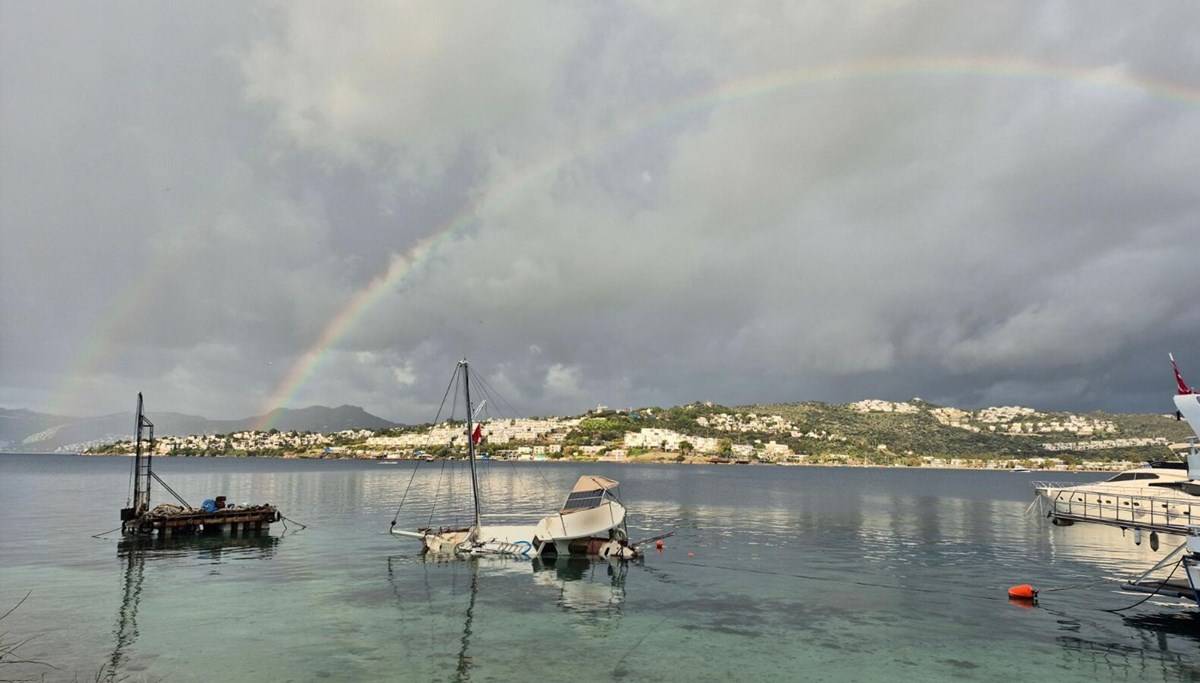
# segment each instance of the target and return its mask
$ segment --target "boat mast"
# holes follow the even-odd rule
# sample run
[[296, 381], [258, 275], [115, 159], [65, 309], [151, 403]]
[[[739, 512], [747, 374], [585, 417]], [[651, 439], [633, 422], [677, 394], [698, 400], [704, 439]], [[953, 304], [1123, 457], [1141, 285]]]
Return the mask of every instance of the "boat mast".
[[470, 465], [474, 505], [474, 525], [471, 530], [469, 538], [473, 541], [477, 539], [481, 524], [480, 501], [476, 469], [473, 427], [472, 407], [469, 390], [469, 366], [465, 358], [458, 364], [463, 368], [464, 390], [466, 405], [466, 428], [468, 452]]

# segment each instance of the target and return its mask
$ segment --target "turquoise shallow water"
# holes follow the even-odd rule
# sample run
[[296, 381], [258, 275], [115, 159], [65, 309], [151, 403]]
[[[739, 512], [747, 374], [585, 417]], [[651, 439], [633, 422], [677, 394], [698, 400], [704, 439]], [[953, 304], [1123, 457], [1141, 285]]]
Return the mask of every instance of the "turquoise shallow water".
[[[1194, 604], [1160, 597], [1120, 614], [1102, 610], [1130, 606], [1143, 596], [1120, 593], [1115, 582], [1148, 567], [1161, 556], [1109, 529], [1055, 528], [1025, 511], [1033, 497], [1028, 475], [972, 471], [491, 463], [484, 467], [483, 496], [495, 522], [555, 509], [580, 473], [597, 473], [620, 480], [634, 538], [677, 528], [662, 552], [625, 566], [579, 561], [546, 564], [526, 561], [432, 562], [418, 555], [418, 542], [385, 534], [407, 489], [398, 524], [410, 529], [430, 521], [430, 502], [439, 500], [435, 523], [455, 517], [447, 505], [469, 490], [464, 467], [366, 462], [159, 458], [154, 470], [192, 504], [221, 494], [236, 502], [271, 502], [307, 528], [274, 526], [271, 538], [143, 546], [96, 534], [115, 527], [128, 490], [130, 459], [52, 455], [0, 455], [0, 614], [29, 593], [27, 601], [0, 623], [4, 643], [22, 640], [21, 657], [54, 666], [5, 664], [0, 679], [221, 681], [507, 681], [519, 679], [657, 681], [762, 680], [1200, 680], [1200, 621]], [[1049, 594], [1033, 609], [1009, 604], [1004, 591], [1018, 582], [1044, 588], [1091, 584]], [[156, 488], [154, 502], [168, 502], [167, 494]]]

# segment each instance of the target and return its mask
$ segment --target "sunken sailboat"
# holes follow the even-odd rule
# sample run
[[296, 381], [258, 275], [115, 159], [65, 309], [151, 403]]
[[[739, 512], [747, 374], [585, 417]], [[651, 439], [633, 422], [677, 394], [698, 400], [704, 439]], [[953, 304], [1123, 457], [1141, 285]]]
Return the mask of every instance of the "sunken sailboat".
[[[413, 531], [397, 529], [393, 518], [391, 534], [421, 540], [423, 552], [442, 554], [499, 555], [535, 557], [586, 555], [615, 559], [632, 559], [639, 556], [638, 542], [631, 542], [627, 536], [626, 509], [617, 495], [618, 481], [590, 474], [580, 477], [559, 510], [529, 525], [484, 525], [482, 518], [476, 462], [476, 445], [480, 438], [480, 430], [475, 424], [470, 395], [469, 365], [465, 359], [459, 362], [456, 372], [461, 378], [466, 408], [466, 431], [474, 507], [472, 523], [467, 527], [454, 526], [426, 527]], [[649, 539], [656, 540], [669, 534]]]

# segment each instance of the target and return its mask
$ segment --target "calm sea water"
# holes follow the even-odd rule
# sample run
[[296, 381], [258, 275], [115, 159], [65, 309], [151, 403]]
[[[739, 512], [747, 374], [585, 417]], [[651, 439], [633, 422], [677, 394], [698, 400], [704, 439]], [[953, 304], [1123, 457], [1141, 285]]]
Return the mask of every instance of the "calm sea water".
[[[257, 459], [155, 459], [155, 471], [191, 504], [223, 494], [232, 502], [272, 503], [305, 527], [274, 525], [271, 538], [149, 546], [124, 543], [117, 534], [92, 537], [119, 525], [118, 511], [128, 496], [131, 460], [124, 458], [0, 454], [0, 614], [28, 595], [28, 599], [0, 623], [3, 644], [29, 639], [17, 654], [46, 665], [0, 664], [0, 679], [219, 681], [406, 681], [619, 680], [636, 681], [829, 680], [833, 681], [1200, 680], [1200, 619], [1194, 604], [1159, 597], [1123, 612], [1144, 596], [1119, 592], [1117, 582], [1147, 568], [1163, 555], [1121, 537], [1120, 530], [1052, 527], [1026, 510], [1032, 499], [1030, 476], [997, 472], [783, 467], [492, 463], [484, 466], [483, 496], [493, 521], [555, 509], [580, 473], [597, 473], [620, 480], [634, 538], [676, 528], [663, 551], [626, 566], [586, 561], [425, 561], [416, 541], [385, 534], [402, 498], [397, 524], [410, 529], [432, 521], [469, 517], [450, 508], [470, 487], [461, 465]], [[1021, 582], [1040, 588], [1079, 587], [1047, 593], [1034, 609], [1009, 603], [1005, 589]], [[171, 498], [156, 485], [154, 503]]]

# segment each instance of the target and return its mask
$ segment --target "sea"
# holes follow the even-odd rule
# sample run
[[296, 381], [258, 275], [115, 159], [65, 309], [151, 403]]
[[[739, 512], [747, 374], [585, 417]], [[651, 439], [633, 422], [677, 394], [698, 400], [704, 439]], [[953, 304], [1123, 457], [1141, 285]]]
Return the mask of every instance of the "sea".
[[[480, 498], [487, 523], [518, 522], [556, 510], [579, 475], [596, 474], [618, 480], [633, 539], [675, 532], [635, 562], [424, 558], [418, 542], [387, 531], [469, 522], [471, 483], [465, 464], [256, 458], [154, 458], [153, 472], [192, 506], [224, 494], [230, 503], [276, 504], [286, 518], [263, 537], [211, 537], [153, 542], [124, 539], [117, 528], [131, 489], [132, 458], [0, 453], [0, 680], [91, 681], [993, 681], [1200, 680], [1200, 617], [1195, 602], [1121, 591], [1120, 584], [1162, 560], [1173, 544], [1155, 550], [1114, 528], [1050, 525], [1033, 507], [1032, 479], [1098, 480], [1103, 474], [1014, 474], [1005, 471], [714, 465], [710, 466], [496, 461], [479, 463]], [[1009, 601], [1007, 588], [1027, 583], [1041, 591], [1037, 604]], [[176, 502], [156, 480], [152, 503]]]

